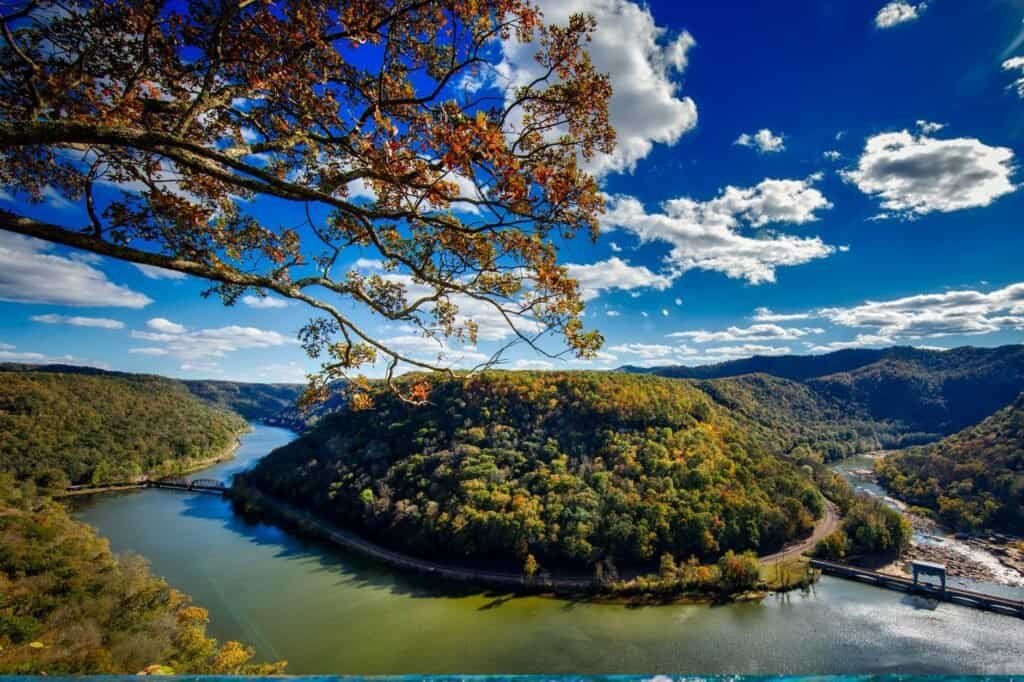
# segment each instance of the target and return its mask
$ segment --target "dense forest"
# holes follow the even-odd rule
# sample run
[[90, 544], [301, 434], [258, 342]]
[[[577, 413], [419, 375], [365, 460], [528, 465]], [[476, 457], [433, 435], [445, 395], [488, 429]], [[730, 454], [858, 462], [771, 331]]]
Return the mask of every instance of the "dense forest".
[[425, 557], [489, 559], [519, 566], [592, 570], [597, 563], [609, 558], [622, 564], [656, 562], [664, 552], [676, 557], [716, 558], [728, 550], [771, 550], [810, 531], [823, 509], [822, 499], [811, 479], [797, 465], [778, 457], [705, 394], [687, 382], [618, 373], [494, 372], [433, 382], [430, 406], [411, 408], [385, 389], [377, 391], [374, 410], [336, 412], [305, 436], [266, 457], [243, 481], [387, 543]]
[[741, 419], [756, 437], [769, 445], [771, 449], [795, 459], [813, 458], [816, 452], [820, 461], [830, 461], [880, 448], [882, 442], [892, 440], [898, 427], [891, 423], [874, 420], [863, 410], [818, 393], [803, 383], [764, 374], [750, 374], [737, 377], [700, 381], [695, 384], [721, 405], [729, 409], [736, 418]]
[[[996, 348], [965, 347], [942, 351], [897, 347], [879, 350], [847, 350], [816, 356], [756, 357], [701, 367], [621, 368], [625, 370], [677, 378], [700, 379], [707, 385], [754, 373], [766, 374], [802, 384], [828, 406], [854, 418], [854, 425], [849, 419], [821, 422], [817, 437], [827, 446], [829, 440], [850, 443], [846, 438], [852, 425], [859, 439], [865, 436], [866, 426], [879, 447], [896, 448], [933, 441], [976, 423], [1012, 401], [1024, 388], [1024, 345], [1009, 345]], [[818, 420], [817, 410], [806, 411], [804, 400], [791, 404], [799, 408], [792, 416], [793, 420], [803, 425]], [[786, 405], [777, 402], [775, 394], [767, 394], [763, 409], [784, 415]], [[830, 422], [836, 428], [828, 435]]]
[[881, 481], [900, 498], [934, 510], [943, 522], [963, 530], [998, 529], [1019, 534], [1024, 532], [1024, 394], [1020, 394], [1013, 403], [978, 424], [933, 444], [908, 449], [880, 460], [876, 466]]
[[206, 635], [207, 612], [154, 576], [140, 557], [113, 558], [105, 540], [97, 538], [92, 528], [71, 519], [62, 506], [36, 494], [32, 485], [17, 482], [11, 474], [0, 472], [0, 674], [120, 673], [155, 672], [237, 674], [280, 674], [285, 664], [250, 664], [254, 651], [236, 642], [218, 643]]
[[226, 454], [247, 424], [236, 414], [209, 405], [192, 395], [180, 382], [144, 375], [65, 374], [52, 372], [7, 372], [0, 375], [0, 469], [11, 472], [20, 479], [31, 478], [44, 487], [57, 488], [70, 483], [105, 483], [131, 479], [143, 475], [158, 476], [180, 472], [202, 461]]

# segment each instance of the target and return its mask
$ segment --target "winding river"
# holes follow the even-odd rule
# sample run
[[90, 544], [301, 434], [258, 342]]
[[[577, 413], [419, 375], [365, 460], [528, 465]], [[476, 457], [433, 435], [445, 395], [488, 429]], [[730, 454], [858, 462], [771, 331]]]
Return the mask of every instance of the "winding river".
[[[1024, 620], [920, 599], [825, 576], [810, 592], [775, 596], [755, 604], [635, 607], [581, 603], [538, 597], [515, 597], [470, 587], [432, 584], [423, 578], [398, 573], [334, 548], [296, 538], [274, 526], [249, 524], [234, 515], [228, 502], [216, 496], [152, 489], [92, 496], [76, 503], [76, 517], [95, 526], [117, 552], [135, 552], [148, 558], [154, 570], [211, 611], [210, 634], [254, 644], [261, 659], [286, 659], [291, 674], [512, 673], [818, 673], [1024, 673]], [[290, 431], [257, 425], [243, 439], [235, 459], [204, 470], [203, 477], [227, 478], [294, 437]]]

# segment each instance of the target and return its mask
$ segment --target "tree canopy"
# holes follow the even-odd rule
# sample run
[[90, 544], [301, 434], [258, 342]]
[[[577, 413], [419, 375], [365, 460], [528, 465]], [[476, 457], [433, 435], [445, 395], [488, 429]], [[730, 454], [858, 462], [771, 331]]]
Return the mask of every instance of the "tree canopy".
[[[580, 357], [595, 353], [602, 338], [582, 328], [579, 287], [557, 263], [553, 237], [595, 232], [604, 201], [585, 161], [613, 149], [615, 136], [608, 119], [609, 79], [595, 72], [585, 49], [593, 19], [575, 14], [565, 26], [546, 25], [538, 9], [525, 0], [378, 1], [128, 0], [97, 2], [25, 0], [6, 4], [0, 19], [0, 182], [38, 201], [51, 188], [84, 208], [83, 225], [41, 223], [26, 212], [0, 211], [0, 228], [113, 257], [205, 277], [228, 304], [245, 292], [272, 293], [306, 302], [317, 311], [300, 335], [308, 353], [323, 360], [323, 372], [310, 384], [314, 396], [327, 382], [380, 359], [390, 374], [401, 363], [427, 369], [446, 369], [446, 362], [412, 358], [356, 322], [349, 312], [353, 303], [432, 338], [475, 341], [481, 315], [509, 325], [513, 341], [532, 344], [551, 331]], [[526, 83], [497, 81], [503, 41], [530, 42], [542, 75]], [[386, 272], [373, 275], [342, 265], [366, 249], [379, 255]], [[287, 206], [288, 220], [262, 218], [255, 208], [263, 199]], [[423, 385], [403, 397], [422, 402]]]
[[312, 431], [260, 461], [243, 482], [363, 532], [383, 542], [423, 556], [449, 559], [498, 561], [507, 567], [526, 568], [531, 555], [543, 568], [592, 571], [609, 559], [623, 566], [653, 567], [662, 554], [715, 560], [728, 550], [774, 551], [786, 541], [810, 532], [824, 505], [812, 480], [795, 464], [780, 458], [738, 421], [688, 382], [618, 373], [490, 372], [436, 382], [431, 406], [409, 407], [381, 387], [374, 410], [359, 412], [344, 409], [323, 419]]

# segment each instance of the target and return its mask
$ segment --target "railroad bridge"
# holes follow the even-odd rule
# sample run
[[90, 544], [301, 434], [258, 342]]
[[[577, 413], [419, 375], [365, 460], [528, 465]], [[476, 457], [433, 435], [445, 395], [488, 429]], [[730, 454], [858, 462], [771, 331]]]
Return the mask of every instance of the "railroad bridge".
[[83, 484], [71, 486], [66, 489], [65, 495], [80, 495], [100, 492], [132, 489], [139, 488], [159, 488], [175, 490], [221, 494], [226, 494], [229, 488], [224, 482], [216, 479], [206, 478], [189, 479], [182, 477], [170, 477], [159, 479], [149, 479], [145, 478], [126, 482], [119, 482], [100, 485]]

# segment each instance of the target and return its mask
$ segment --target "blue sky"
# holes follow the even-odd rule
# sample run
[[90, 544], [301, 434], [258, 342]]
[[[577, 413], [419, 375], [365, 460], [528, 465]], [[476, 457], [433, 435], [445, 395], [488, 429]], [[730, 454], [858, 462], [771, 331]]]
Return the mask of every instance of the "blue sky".
[[[597, 243], [581, 238], [560, 245], [561, 261], [575, 266], [588, 294], [587, 322], [607, 338], [602, 356], [588, 364], [555, 362], [516, 348], [507, 357], [509, 367], [613, 367], [623, 364], [698, 364], [757, 354], [814, 353], [845, 347], [994, 345], [1024, 341], [1024, 194], [1019, 189], [1024, 142], [1024, 2], [933, 0], [927, 4], [879, 1], [762, 3], [669, 2], [641, 5], [621, 0], [548, 0], [540, 4], [553, 20], [581, 7], [594, 13], [600, 24], [593, 48], [596, 65], [613, 76], [613, 121], [620, 130], [621, 150], [595, 164], [611, 208]], [[67, 361], [177, 376], [296, 382], [316, 367], [293, 340], [310, 313], [299, 304], [223, 307], [217, 298], [201, 298], [205, 284], [0, 233], [0, 361]], [[31, 208], [6, 191], [0, 201], [60, 224], [79, 225], [80, 208], [58, 199]], [[355, 312], [369, 330], [414, 347], [403, 330]], [[467, 361], [494, 349], [502, 332], [497, 330], [475, 348], [452, 350]], [[530, 68], [509, 48], [503, 58], [510, 70]], [[267, 204], [264, 215], [284, 220], [290, 208]], [[350, 265], [372, 253], [351, 253]]]

